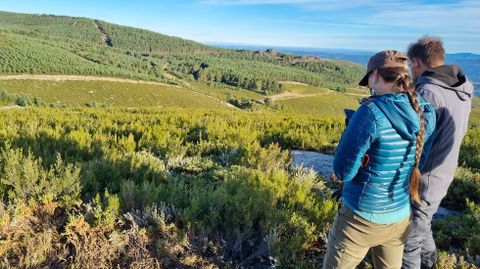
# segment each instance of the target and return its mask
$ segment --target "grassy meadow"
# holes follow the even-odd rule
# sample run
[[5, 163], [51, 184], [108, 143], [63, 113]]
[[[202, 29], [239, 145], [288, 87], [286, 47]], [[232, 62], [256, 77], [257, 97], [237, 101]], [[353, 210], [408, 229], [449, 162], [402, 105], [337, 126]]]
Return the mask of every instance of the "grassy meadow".
[[218, 108], [225, 107], [226, 102], [222, 103], [200, 93], [196, 93], [190, 90], [176, 86], [166, 85], [141, 84], [103, 81], [58, 81], [36, 80], [25, 80], [0, 80], [0, 88], [11, 94], [21, 94], [32, 97], [37, 97], [48, 103], [54, 103], [70, 105], [80, 105], [94, 102], [113, 106], [136, 107], [170, 107], [174, 106], [183, 107], [208, 108]]

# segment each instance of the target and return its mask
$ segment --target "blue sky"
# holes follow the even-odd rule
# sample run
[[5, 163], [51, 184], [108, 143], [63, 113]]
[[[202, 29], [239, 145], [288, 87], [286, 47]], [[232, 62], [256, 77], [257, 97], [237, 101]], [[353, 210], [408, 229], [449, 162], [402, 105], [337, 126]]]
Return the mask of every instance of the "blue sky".
[[321, 48], [339, 48], [377, 51], [388, 48], [404, 51], [409, 43], [426, 34], [442, 37], [448, 53], [467, 52], [480, 53], [480, 1], [476, 0], [450, 1], [412, 0], [403, 1], [393, 0], [359, 0], [347, 1], [325, 0], [159, 0], [139, 0], [135, 1], [115, 0], [81, 0], [76, 1], [56, 0], [19, 0], [11, 1], [0, 0], [0, 10], [29, 13], [43, 13], [96, 18], [115, 23], [143, 28], [166, 34], [202, 42], [216, 42], [258, 45]]

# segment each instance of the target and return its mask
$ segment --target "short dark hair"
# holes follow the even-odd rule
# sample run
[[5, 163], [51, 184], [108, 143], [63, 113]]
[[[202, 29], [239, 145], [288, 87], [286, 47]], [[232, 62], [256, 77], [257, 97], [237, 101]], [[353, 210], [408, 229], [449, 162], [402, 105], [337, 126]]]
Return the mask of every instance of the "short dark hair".
[[416, 58], [420, 59], [426, 66], [430, 67], [443, 64], [445, 59], [445, 52], [442, 41], [439, 37], [424, 36], [417, 41], [409, 45], [407, 54], [409, 59]]

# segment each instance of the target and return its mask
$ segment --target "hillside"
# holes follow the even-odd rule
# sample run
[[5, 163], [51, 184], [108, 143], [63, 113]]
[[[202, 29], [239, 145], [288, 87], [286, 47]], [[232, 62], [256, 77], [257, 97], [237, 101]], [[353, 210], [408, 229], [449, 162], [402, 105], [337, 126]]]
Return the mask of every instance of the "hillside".
[[[71, 74], [123, 77], [179, 84], [186, 80], [227, 85], [246, 89], [264, 94], [269, 94], [283, 91], [282, 86], [278, 81], [285, 80], [292, 80], [333, 89], [341, 89], [355, 85], [364, 70], [361, 65], [346, 62], [326, 60], [318, 58], [296, 56], [269, 51], [261, 52], [224, 49], [203, 45], [195, 42], [140, 29], [117, 25], [94, 19], [47, 15], [35, 15], [0, 12], [0, 37], [3, 41], [0, 46], [0, 55], [8, 64], [1, 69], [0, 73]], [[12, 51], [19, 51], [18, 55]]]
[[[212, 52], [217, 51], [217, 49], [179, 38], [164, 35], [145, 30], [129, 27], [116, 25], [97, 20], [85, 18], [50, 15], [35, 15], [4, 12], [0, 12], [0, 22], [2, 31], [43, 39], [60, 41], [64, 41], [68, 43], [75, 42], [80, 42], [89, 43], [97, 45], [108, 45], [117, 48], [132, 50], [142, 53], [146, 52], [165, 53], [189, 53], [205, 51]], [[111, 38], [111, 44], [107, 44], [105, 37], [107, 36]], [[102, 32], [99, 28], [105, 29], [106, 36]]]

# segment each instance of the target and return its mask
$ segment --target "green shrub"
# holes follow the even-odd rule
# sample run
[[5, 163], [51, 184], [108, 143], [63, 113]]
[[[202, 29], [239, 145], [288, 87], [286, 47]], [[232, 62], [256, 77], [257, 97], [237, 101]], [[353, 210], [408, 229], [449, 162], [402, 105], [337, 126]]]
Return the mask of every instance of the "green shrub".
[[[435, 268], [442, 269], [474, 269], [478, 268], [476, 265], [471, 263], [467, 261], [465, 261], [465, 257], [456, 254], [443, 251], [438, 252], [438, 259]], [[480, 264], [480, 262], [476, 264]]]
[[451, 185], [445, 198], [442, 202], [443, 206], [459, 211], [464, 211], [467, 207], [466, 201], [469, 200], [477, 204], [480, 204], [480, 173], [476, 170], [463, 167], [459, 167], [456, 172], [455, 177]]
[[45, 104], [40, 98], [36, 97], [30, 97], [23, 95], [15, 94], [11, 94], [7, 92], [4, 90], [0, 90], [0, 103], [12, 104], [12, 103], [18, 106], [24, 107], [31, 106], [43, 107]]
[[7, 197], [9, 203], [23, 203], [45, 201], [59, 201], [68, 205], [72, 205], [78, 197], [80, 193], [80, 181], [79, 177], [80, 171], [78, 166], [65, 164], [58, 154], [55, 162], [50, 168], [46, 169], [42, 166], [42, 159], [36, 160], [30, 153], [25, 157], [20, 149], [7, 148], [1, 150], [0, 163], [0, 169], [1, 173], [0, 182], [0, 195]]
[[441, 249], [447, 250], [452, 249], [458, 251], [458, 253], [467, 257], [480, 257], [480, 205], [467, 201], [467, 209], [459, 215], [446, 218], [432, 223], [432, 227], [437, 245]]
[[480, 169], [480, 128], [470, 128], [467, 132], [462, 144], [460, 153], [459, 162], [464, 163], [468, 166], [473, 168]]
[[258, 106], [254, 101], [246, 98], [239, 99], [233, 98], [231, 98], [227, 100], [228, 102], [229, 103], [238, 108], [244, 109], [247, 110], [253, 110], [257, 108]]
[[27, 97], [23, 96], [19, 97], [16, 97], [15, 100], [15, 104], [19, 106], [24, 107], [29, 106], [31, 104], [29, 99]]
[[[311, 268], [320, 266], [325, 247], [326, 234], [336, 213], [337, 204], [328, 198], [329, 192], [322, 178], [309, 170], [290, 168], [291, 158], [287, 149], [293, 148], [326, 151], [333, 149], [344, 127], [341, 119], [282, 112], [225, 111], [194, 109], [135, 109], [70, 107], [64, 109], [38, 108], [1, 112], [0, 120], [5, 128], [0, 129], [1, 166], [0, 189], [6, 203], [0, 210], [0, 234], [12, 247], [0, 246], [0, 254], [9, 252], [8, 264], [14, 267], [37, 266], [47, 259], [51, 268], [57, 266], [58, 259], [51, 258], [46, 250], [68, 262], [68, 266], [95, 263], [95, 253], [105, 253], [96, 260], [109, 266], [143, 264], [147, 267], [158, 262], [165, 267], [215, 265], [219, 267], [249, 267]], [[474, 255], [478, 255], [478, 206], [470, 203], [468, 209], [459, 215], [432, 224], [439, 248], [465, 257], [466, 262], [475, 264]], [[466, 196], [476, 200], [477, 171], [470, 169], [459, 169], [456, 180], [446, 201], [460, 206]], [[51, 219], [36, 237], [27, 233], [27, 229], [14, 224], [24, 220], [16, 212], [32, 214], [32, 209], [49, 212], [50, 216], [36, 215], [41, 221]], [[37, 263], [16, 249], [15, 245], [36, 253]], [[44, 239], [50, 242], [36, 252], [33, 247]], [[133, 229], [133, 222], [125, 217], [134, 214], [137, 228]], [[158, 212], [144, 213], [149, 208], [157, 208]], [[169, 228], [159, 224], [162, 217]], [[181, 249], [178, 255], [168, 250]], [[68, 231], [65, 235], [50, 231]], [[12, 263], [15, 258], [23, 263]], [[72, 246], [77, 253], [69, 252]]]
[[102, 103], [92, 102], [88, 102], [83, 105], [87, 107], [91, 107], [106, 108], [111, 107], [111, 105]]
[[108, 228], [113, 228], [118, 217], [120, 212], [120, 201], [118, 196], [110, 194], [106, 189], [105, 194], [101, 196], [97, 193], [96, 197], [93, 199], [92, 204], [93, 217], [92, 221], [94, 226], [100, 226]]

